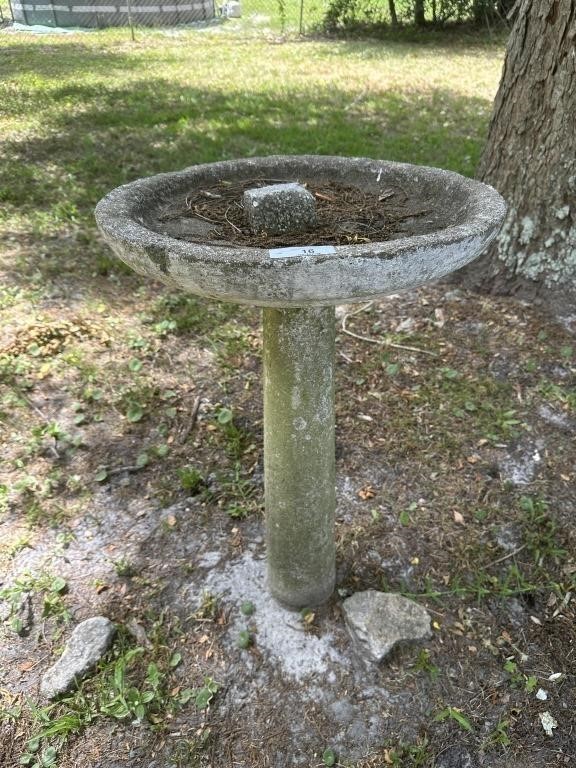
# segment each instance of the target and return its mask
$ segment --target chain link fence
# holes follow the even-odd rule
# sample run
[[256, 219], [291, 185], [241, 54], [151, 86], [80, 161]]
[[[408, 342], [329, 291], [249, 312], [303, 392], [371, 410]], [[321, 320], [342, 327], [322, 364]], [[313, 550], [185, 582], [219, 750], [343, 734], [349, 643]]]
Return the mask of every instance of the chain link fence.
[[134, 30], [157, 27], [161, 28], [183, 26], [220, 26], [223, 30], [242, 35], [273, 33], [280, 34], [304, 34], [317, 28], [325, 17], [330, 0], [0, 0], [0, 24], [49, 29], [100, 29], [110, 27], [126, 27]]

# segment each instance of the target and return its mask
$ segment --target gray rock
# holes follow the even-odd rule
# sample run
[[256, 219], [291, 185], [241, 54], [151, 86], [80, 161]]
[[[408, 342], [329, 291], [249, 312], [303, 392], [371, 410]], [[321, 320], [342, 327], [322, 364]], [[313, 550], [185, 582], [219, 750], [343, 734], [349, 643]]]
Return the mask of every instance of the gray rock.
[[115, 625], [107, 618], [100, 616], [84, 620], [74, 629], [61, 657], [43, 676], [40, 689], [41, 694], [49, 699], [53, 699], [69, 690], [94, 667], [109, 647], [116, 630]]
[[270, 235], [303, 232], [313, 227], [316, 223], [316, 208], [314, 196], [301, 185], [293, 183], [271, 185], [246, 191], [243, 196], [243, 203], [247, 220], [253, 232], [258, 233], [265, 232]]
[[369, 661], [378, 663], [384, 659], [398, 642], [422, 640], [430, 636], [430, 616], [427, 611], [416, 603], [396, 594], [368, 590], [368, 591], [356, 593], [343, 602], [344, 615], [349, 632], [360, 653]]
[[463, 745], [453, 745], [444, 750], [436, 759], [434, 764], [435, 768], [473, 768], [473, 763], [472, 758], [468, 750]]

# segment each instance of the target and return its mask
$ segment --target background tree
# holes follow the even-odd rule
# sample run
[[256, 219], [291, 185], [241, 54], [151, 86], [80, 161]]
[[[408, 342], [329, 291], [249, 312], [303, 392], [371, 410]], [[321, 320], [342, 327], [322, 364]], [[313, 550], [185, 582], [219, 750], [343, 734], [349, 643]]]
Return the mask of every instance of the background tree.
[[416, 26], [424, 26], [425, 22], [425, 9], [424, 0], [414, 0], [414, 22]]
[[485, 255], [462, 273], [465, 285], [495, 293], [536, 295], [555, 291], [576, 299], [576, 8], [576, 0], [520, 0], [515, 7], [516, 14], [508, 44], [502, 78], [496, 99], [488, 137], [478, 171], [479, 178], [493, 185], [507, 199], [509, 210], [504, 226], [496, 241]]

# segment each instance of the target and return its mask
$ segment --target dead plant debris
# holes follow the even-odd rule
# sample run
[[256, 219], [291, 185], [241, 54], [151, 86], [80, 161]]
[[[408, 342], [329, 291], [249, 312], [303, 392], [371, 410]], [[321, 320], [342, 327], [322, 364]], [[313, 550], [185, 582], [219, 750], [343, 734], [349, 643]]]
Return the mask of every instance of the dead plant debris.
[[271, 236], [266, 233], [254, 234], [250, 229], [245, 219], [242, 199], [244, 191], [277, 183], [290, 183], [286, 180], [260, 178], [234, 183], [222, 181], [215, 185], [191, 192], [182, 199], [174, 202], [158, 219], [162, 222], [184, 218], [195, 219], [214, 226], [200, 233], [180, 234], [179, 238], [200, 243], [229, 244], [267, 248], [273, 246], [322, 245], [348, 245], [387, 240], [397, 232], [402, 223], [429, 213], [429, 209], [416, 205], [401, 188], [396, 187], [378, 192], [368, 192], [356, 187], [333, 182], [320, 183], [308, 180], [300, 183], [315, 196], [318, 222], [315, 229], [309, 232]]

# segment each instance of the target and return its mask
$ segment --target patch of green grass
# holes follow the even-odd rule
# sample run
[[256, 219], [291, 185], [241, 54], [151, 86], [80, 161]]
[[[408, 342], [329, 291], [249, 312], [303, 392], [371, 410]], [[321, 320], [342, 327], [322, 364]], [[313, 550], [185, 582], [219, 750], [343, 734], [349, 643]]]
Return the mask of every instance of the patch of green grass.
[[220, 326], [242, 313], [236, 305], [215, 301], [208, 303], [200, 298], [182, 293], [168, 293], [160, 297], [154, 304], [151, 311], [150, 320], [155, 323], [168, 320], [174, 323], [174, 332], [181, 334], [189, 334], [195, 337], [203, 337], [216, 330]]
[[524, 496], [520, 498], [521, 519], [523, 530], [524, 542], [534, 561], [539, 568], [550, 563], [556, 565], [566, 557], [567, 551], [560, 543], [558, 526], [549, 514], [547, 501], [536, 497]]
[[[208, 676], [195, 688], [184, 688], [174, 683], [174, 669], [182, 662], [182, 654], [169, 650], [164, 634], [158, 635], [159, 625], [156, 621], [149, 634], [151, 642], [149, 650], [134, 644], [124, 628], [120, 626], [114, 645], [99, 664], [95, 673], [74, 692], [47, 706], [36, 705], [30, 698], [18, 707], [3, 708], [0, 712], [1, 718], [17, 721], [24, 717], [31, 725], [20, 764], [40, 768], [56, 764], [58, 755], [68, 740], [77, 735], [88, 725], [102, 719], [111, 718], [122, 722], [137, 721], [159, 729], [183, 707], [191, 703], [199, 710], [207, 709], [218, 691], [220, 685]], [[208, 739], [199, 730], [197, 748]]]
[[572, 386], [570, 382], [563, 384], [551, 381], [547, 379], [542, 379], [536, 389], [537, 393], [548, 402], [562, 406], [568, 413], [574, 413], [576, 410], [576, 389]]
[[[427, 738], [425, 737], [416, 743], [396, 743], [389, 740], [382, 749], [382, 758], [384, 765], [396, 766], [399, 768], [422, 768], [430, 764], [432, 757]], [[370, 758], [370, 766], [376, 766]]]

